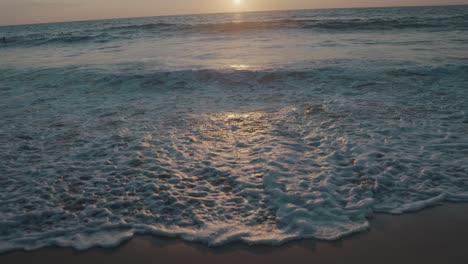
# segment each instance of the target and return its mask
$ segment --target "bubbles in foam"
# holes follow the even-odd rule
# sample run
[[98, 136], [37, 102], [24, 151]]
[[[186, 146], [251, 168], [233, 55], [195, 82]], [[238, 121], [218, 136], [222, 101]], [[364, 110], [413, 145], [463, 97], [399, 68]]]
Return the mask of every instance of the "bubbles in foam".
[[[3, 46], [0, 72], [0, 252], [56, 245], [85, 249], [96, 246], [113, 247], [137, 234], [177, 237], [216, 246], [235, 241], [276, 245], [295, 239], [308, 238], [332, 240], [369, 228], [369, 219], [377, 212], [400, 214], [447, 202], [468, 202], [467, 71], [463, 36], [456, 30], [463, 28], [463, 16], [457, 18], [453, 12], [465, 13], [464, 8], [440, 8], [423, 11], [390, 9], [406, 18], [410, 12], [418, 15], [413, 22], [433, 12], [447, 16], [443, 21], [429, 19], [425, 25], [400, 24], [397, 20], [359, 20], [343, 24], [354, 16], [388, 15], [388, 10], [323, 11], [328, 21], [315, 21], [309, 16], [316, 11], [292, 12], [304, 21], [281, 20], [292, 13], [255, 13], [255, 21], [232, 24], [223, 16], [216, 24], [189, 22], [193, 17], [178, 17], [193, 26], [174, 31], [174, 18], [166, 18], [171, 23], [158, 24], [158, 18], [45, 25], [38, 28], [57, 32], [42, 39], [41, 35], [29, 35]], [[316, 29], [326, 29], [311, 35], [307, 25], [317, 25]], [[31, 48], [30, 37], [42, 44]], [[443, 30], [444, 39], [431, 30]], [[332, 19], [344, 12], [342, 22]], [[62, 30], [75, 32], [70, 35], [59, 35]], [[257, 16], [275, 17], [274, 22]], [[111, 29], [101, 36], [102, 28]], [[264, 32], [274, 32], [274, 39]], [[348, 34], [354, 28], [360, 32]]]

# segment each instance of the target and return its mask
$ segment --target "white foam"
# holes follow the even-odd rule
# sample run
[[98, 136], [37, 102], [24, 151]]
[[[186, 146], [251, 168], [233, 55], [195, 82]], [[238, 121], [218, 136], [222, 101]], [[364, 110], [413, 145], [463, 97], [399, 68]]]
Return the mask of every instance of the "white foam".
[[[1, 50], [0, 81], [0, 252], [22, 249], [31, 250], [46, 246], [67, 246], [82, 250], [96, 246], [113, 247], [137, 234], [177, 237], [216, 246], [235, 241], [257, 244], [277, 245], [295, 239], [309, 238], [332, 240], [368, 229], [371, 216], [377, 212], [401, 214], [448, 202], [468, 202], [467, 66], [462, 56], [463, 46], [451, 50], [440, 44], [443, 35], [394, 32], [383, 37], [381, 45], [374, 42], [385, 33], [362, 33], [352, 41], [349, 34], [304, 35], [302, 30], [276, 31], [281, 38], [272, 42], [279, 48], [264, 48], [273, 44], [250, 32], [242, 32], [243, 42], [237, 43], [229, 37], [208, 41], [203, 38], [177, 45], [185, 36], [160, 40], [152, 47], [145, 37], [126, 46], [125, 56], [115, 51], [107, 56], [97, 45], [56, 49], [38, 48]], [[396, 39], [410, 41], [421, 36], [436, 44], [424, 46], [431, 50], [408, 52], [409, 48], [422, 48], [416, 44], [399, 45], [392, 42]], [[90, 51], [88, 57], [68, 58], [70, 52]], [[229, 45], [236, 46], [228, 53], [223, 52], [200, 56]], [[321, 41], [343, 45], [338, 49], [320, 46]], [[290, 41], [292, 36], [302, 36], [303, 48]], [[147, 58], [154, 55], [153, 60], [175, 64], [165, 68]], [[448, 35], [460, 37], [458, 33], [443, 32]], [[373, 45], [362, 43], [366, 38], [372, 41]], [[31, 57], [38, 64], [30, 66]], [[127, 60], [131, 63], [110, 64]]]

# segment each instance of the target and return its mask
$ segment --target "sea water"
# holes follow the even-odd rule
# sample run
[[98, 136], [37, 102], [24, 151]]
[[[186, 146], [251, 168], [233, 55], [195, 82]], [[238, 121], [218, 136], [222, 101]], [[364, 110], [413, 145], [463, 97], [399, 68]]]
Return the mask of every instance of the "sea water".
[[405, 8], [313, 10], [157, 17], [0, 27], [0, 81], [0, 252], [21, 249], [29, 250], [47, 246], [69, 246], [79, 249], [101, 246], [115, 246], [137, 234], [175, 237], [216, 246], [235, 241], [257, 244], [277, 245], [295, 239], [316, 239], [333, 240], [368, 229], [373, 213], [401, 214], [448, 202], [468, 202], [468, 6]]

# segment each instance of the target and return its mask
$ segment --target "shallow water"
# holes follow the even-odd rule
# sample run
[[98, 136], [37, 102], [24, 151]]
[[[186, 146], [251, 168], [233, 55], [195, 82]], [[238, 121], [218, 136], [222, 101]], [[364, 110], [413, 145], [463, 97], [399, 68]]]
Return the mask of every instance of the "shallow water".
[[367, 229], [373, 212], [398, 214], [421, 209], [441, 202], [468, 202], [468, 7], [432, 7], [428, 8], [403, 8], [294, 11], [187, 16], [80, 22], [10, 27], [0, 27], [0, 36], [6, 36], [7, 43], [0, 44], [0, 237], [0, 252], [18, 249], [33, 249], [49, 245], [71, 246], [81, 250], [95, 246], [114, 246], [136, 234], [175, 236], [212, 245], [220, 245], [233, 241], [274, 245], [301, 238], [334, 239]]

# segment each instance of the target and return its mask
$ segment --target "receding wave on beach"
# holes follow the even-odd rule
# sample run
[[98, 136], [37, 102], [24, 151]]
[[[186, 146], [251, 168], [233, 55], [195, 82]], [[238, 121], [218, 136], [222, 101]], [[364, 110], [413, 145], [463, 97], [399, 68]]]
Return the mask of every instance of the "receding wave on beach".
[[[82, 250], [97, 246], [113, 247], [138, 234], [175, 237], [216, 246], [237, 241], [253, 244], [277, 245], [303, 238], [333, 240], [368, 229], [374, 213], [401, 214], [448, 202], [468, 202], [468, 64], [467, 45], [468, 7], [463, 7], [412, 8], [291, 11], [113, 20], [7, 27], [0, 27], [0, 35], [6, 35], [6, 43], [0, 45], [0, 173], [0, 252], [49, 246], [67, 246]], [[295, 37], [294, 46], [286, 40]]]

